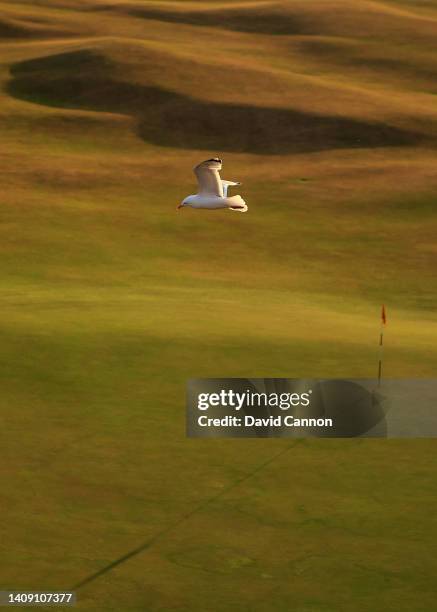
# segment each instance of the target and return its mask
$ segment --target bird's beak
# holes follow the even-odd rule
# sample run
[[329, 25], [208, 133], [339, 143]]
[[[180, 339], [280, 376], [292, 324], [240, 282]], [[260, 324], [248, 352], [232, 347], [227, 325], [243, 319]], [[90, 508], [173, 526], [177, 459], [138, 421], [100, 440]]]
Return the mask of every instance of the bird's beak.
[[178, 210], [184, 206], [181, 204], [179, 204], [176, 209], [177, 210]]

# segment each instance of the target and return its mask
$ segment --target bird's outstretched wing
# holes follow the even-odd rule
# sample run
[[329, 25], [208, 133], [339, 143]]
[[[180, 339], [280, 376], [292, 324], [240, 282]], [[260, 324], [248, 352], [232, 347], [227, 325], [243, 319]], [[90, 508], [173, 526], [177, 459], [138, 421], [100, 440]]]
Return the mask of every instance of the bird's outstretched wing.
[[211, 195], [221, 197], [223, 197], [223, 187], [219, 172], [222, 167], [222, 160], [218, 158], [212, 158], [199, 164], [194, 168], [194, 172], [197, 178], [199, 186], [199, 195]]
[[227, 197], [228, 189], [231, 186], [237, 186], [241, 184], [240, 182], [236, 182], [224, 180], [221, 180], [223, 189], [224, 197]]

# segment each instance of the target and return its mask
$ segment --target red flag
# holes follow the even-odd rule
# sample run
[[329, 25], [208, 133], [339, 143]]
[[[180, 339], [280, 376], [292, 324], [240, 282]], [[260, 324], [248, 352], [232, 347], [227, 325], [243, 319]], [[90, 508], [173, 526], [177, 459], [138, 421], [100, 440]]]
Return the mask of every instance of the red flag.
[[382, 305], [382, 309], [381, 314], [382, 324], [386, 325], [386, 316], [385, 305]]

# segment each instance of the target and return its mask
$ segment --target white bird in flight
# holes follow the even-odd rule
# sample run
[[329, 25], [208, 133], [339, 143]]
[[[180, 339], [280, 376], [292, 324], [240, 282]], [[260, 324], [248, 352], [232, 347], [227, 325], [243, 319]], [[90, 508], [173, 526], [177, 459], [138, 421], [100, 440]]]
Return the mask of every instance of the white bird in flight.
[[211, 158], [199, 164], [194, 168], [194, 172], [197, 178], [199, 189], [198, 194], [187, 196], [177, 208], [178, 209], [185, 206], [195, 208], [216, 209], [227, 208], [241, 212], [246, 212], [248, 208], [245, 202], [240, 195], [237, 195], [228, 197], [227, 193], [230, 186], [236, 186], [242, 183], [236, 182], [221, 180], [219, 172], [222, 167], [222, 160], [218, 158]]

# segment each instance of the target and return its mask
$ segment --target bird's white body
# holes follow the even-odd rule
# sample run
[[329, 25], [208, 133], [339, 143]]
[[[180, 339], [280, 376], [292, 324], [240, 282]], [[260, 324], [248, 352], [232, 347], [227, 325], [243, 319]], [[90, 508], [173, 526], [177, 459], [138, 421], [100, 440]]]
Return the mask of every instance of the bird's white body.
[[241, 184], [236, 182], [221, 180], [219, 172], [222, 167], [222, 161], [216, 157], [205, 161], [196, 166], [194, 169], [199, 185], [199, 190], [198, 194], [187, 196], [178, 207], [179, 208], [186, 206], [198, 209], [219, 209], [226, 208], [241, 212], [245, 212], [249, 209], [242, 197], [238, 195], [228, 197], [227, 193], [230, 186], [235, 186]]

